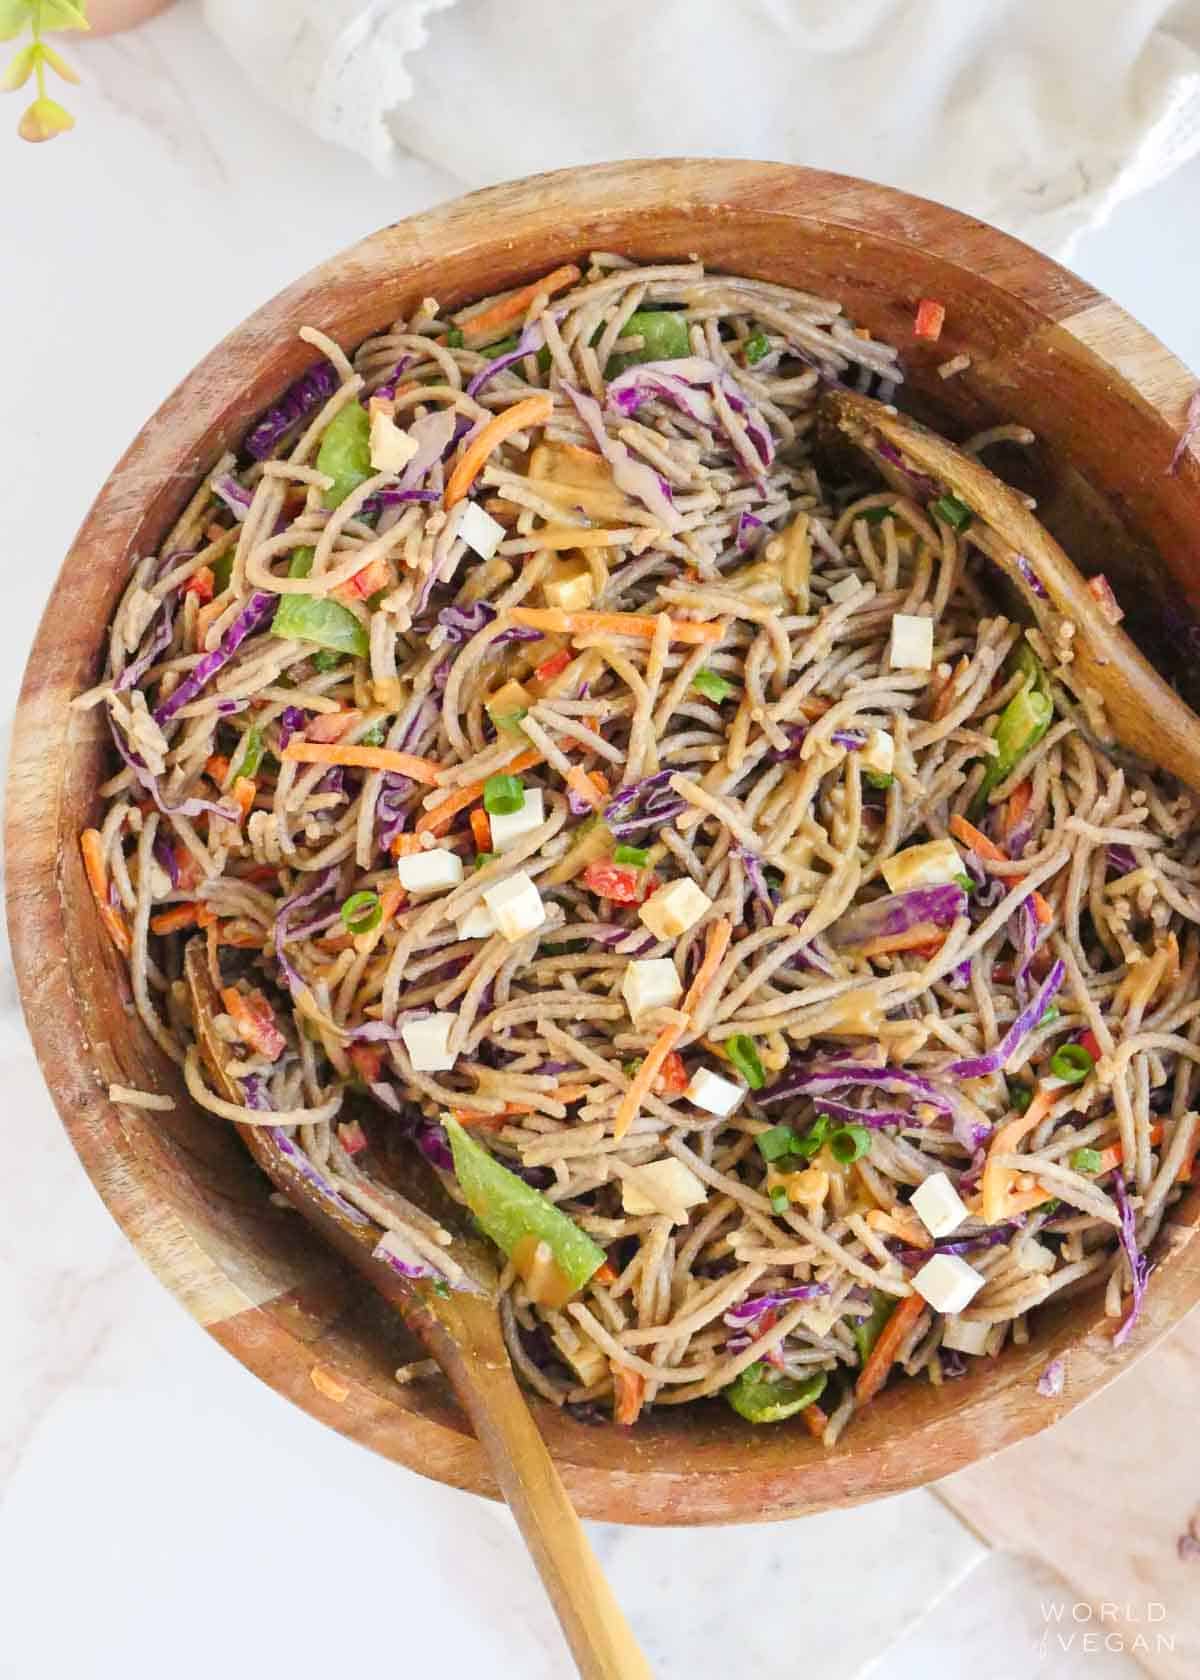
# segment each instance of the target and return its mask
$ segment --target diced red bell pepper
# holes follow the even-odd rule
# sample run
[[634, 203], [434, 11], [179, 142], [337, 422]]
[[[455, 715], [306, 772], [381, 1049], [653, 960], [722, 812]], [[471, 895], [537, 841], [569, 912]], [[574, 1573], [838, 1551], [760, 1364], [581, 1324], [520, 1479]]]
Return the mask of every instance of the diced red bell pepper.
[[205, 565], [200, 567], [193, 573], [184, 586], [184, 593], [195, 595], [200, 603], [206, 604], [214, 599], [215, 583], [215, 576], [211, 567]]
[[569, 648], [563, 648], [535, 668], [534, 676], [538, 681], [547, 682], [563, 672], [571, 662], [573, 656]]
[[376, 1082], [380, 1079], [386, 1052], [381, 1046], [366, 1044], [355, 1044], [348, 1047], [349, 1059], [362, 1079], [367, 1083]]
[[338, 1124], [337, 1131], [338, 1139], [348, 1154], [353, 1157], [365, 1151], [368, 1146], [368, 1140], [360, 1124], [356, 1119]]
[[1088, 1053], [1092, 1058], [1094, 1062], [1100, 1059], [1102, 1052], [1096, 1036], [1093, 1030], [1089, 1029], [1079, 1036], [1078, 1042]]
[[602, 862], [593, 862], [587, 866], [582, 875], [582, 881], [585, 888], [601, 897], [620, 904], [633, 905], [643, 903], [645, 896], [641, 870]]
[[277, 1027], [270, 1003], [259, 989], [244, 994], [234, 986], [222, 990], [222, 1000], [237, 1029], [239, 1037], [251, 1048], [272, 1062], [278, 1059], [286, 1047], [286, 1040]]
[[663, 1095], [680, 1095], [689, 1085], [689, 1077], [682, 1059], [678, 1052], [672, 1051], [665, 1058], [654, 1084], [657, 1093]]
[[377, 558], [333, 591], [334, 596], [350, 601], [367, 599], [380, 591], [389, 589], [394, 579], [387, 561]]
[[930, 299], [921, 299], [918, 305], [914, 323], [914, 335], [919, 338], [934, 342], [940, 338], [946, 315], [945, 305], [938, 301]]

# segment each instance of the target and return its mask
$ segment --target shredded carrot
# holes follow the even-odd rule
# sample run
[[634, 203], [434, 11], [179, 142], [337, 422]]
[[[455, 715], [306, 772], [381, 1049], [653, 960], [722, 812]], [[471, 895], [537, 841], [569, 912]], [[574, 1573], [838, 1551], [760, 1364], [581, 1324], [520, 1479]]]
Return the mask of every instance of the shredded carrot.
[[232, 791], [233, 797], [241, 812], [243, 819], [248, 815], [254, 805], [258, 790], [256, 782], [252, 778], [238, 777], [235, 781]]
[[901, 1346], [927, 1304], [916, 1292], [900, 1300], [891, 1313], [857, 1379], [855, 1393], [857, 1404], [861, 1407], [870, 1402], [885, 1385]]
[[876, 1208], [869, 1211], [865, 1216], [866, 1222], [870, 1228], [898, 1238], [910, 1246], [923, 1249], [929, 1246], [931, 1241], [926, 1231], [913, 1220], [905, 1219], [902, 1215]]
[[606, 1260], [594, 1273], [591, 1281], [607, 1285], [615, 1283], [618, 1275], [611, 1263]]
[[821, 1439], [828, 1424], [828, 1416], [817, 1403], [812, 1403], [804, 1408], [801, 1415], [810, 1434], [816, 1439]]
[[993, 1135], [981, 1179], [981, 1199], [982, 1217], [987, 1224], [994, 1224], [1008, 1217], [1008, 1196], [1011, 1179], [1010, 1171], [994, 1164], [1000, 1154], [1013, 1152], [1022, 1139], [1039, 1124], [1052, 1107], [1056, 1097], [1055, 1091], [1039, 1087], [1025, 1113], [1008, 1121]]
[[[1102, 1166], [1097, 1170], [1101, 1173], [1109, 1171], [1122, 1164], [1124, 1157], [1123, 1147], [1119, 1142], [1099, 1151]], [[1163, 1135], [1163, 1127], [1161, 1123], [1157, 1123], [1150, 1128], [1149, 1140], [1153, 1145], [1161, 1142]]]
[[[468, 1109], [452, 1109], [452, 1115], [464, 1126], [476, 1125], [484, 1127], [501, 1125], [506, 1118], [533, 1114], [539, 1112], [533, 1105], [516, 1101], [506, 1103], [499, 1115]], [[582, 1100], [588, 1093], [587, 1087], [561, 1086], [552, 1093], [554, 1099], [567, 1105]]]
[[591, 776], [578, 767], [573, 767], [565, 777], [566, 787], [580, 799], [589, 804], [592, 810], [599, 810], [605, 804], [605, 792], [598, 788]]
[[[610, 784], [608, 778], [602, 771], [596, 770], [588, 771], [588, 777], [600, 794], [606, 799], [610, 793]], [[594, 725], [599, 721], [596, 717], [589, 720]]]
[[85, 829], [80, 838], [81, 851], [86, 874], [102, 921], [118, 951], [128, 959], [131, 955], [132, 949], [130, 933], [124, 919], [108, 901], [108, 883], [102, 836], [97, 829]]
[[573, 656], [569, 648], [564, 647], [560, 649], [537, 666], [534, 671], [534, 680], [540, 683], [548, 683], [563, 672], [572, 662]]
[[202, 565], [191, 575], [183, 587], [183, 594], [194, 594], [201, 604], [207, 604], [213, 599], [215, 584], [215, 576], [212, 568], [207, 565]]
[[[456, 789], [437, 805], [422, 813], [415, 826], [415, 834], [430, 833], [439, 837], [446, 833], [454, 817], [461, 811], [470, 807], [483, 797], [485, 782], [480, 780]], [[542, 762], [542, 754], [531, 749], [520, 754], [502, 769], [505, 774], [515, 774]]]
[[548, 394], [540, 394], [522, 400], [496, 414], [469, 443], [450, 474], [443, 496], [443, 505], [448, 510], [454, 507], [467, 493], [488, 457], [511, 434], [526, 427], [546, 424], [553, 413], [553, 398]]
[[684, 1021], [673, 1021], [665, 1026], [641, 1063], [619, 1105], [613, 1125], [613, 1138], [618, 1141], [625, 1136], [645, 1097], [649, 1093], [660, 1070], [684, 1028]]
[[205, 762], [205, 771], [212, 780], [219, 785], [223, 783], [229, 772], [230, 764], [228, 757], [221, 755], [211, 755]]
[[940, 301], [932, 299], [921, 299], [918, 304], [913, 327], [914, 336], [933, 342], [939, 341], [943, 329], [946, 313], [945, 305]]
[[614, 1420], [617, 1424], [629, 1426], [636, 1422], [641, 1410], [646, 1384], [644, 1376], [614, 1362], [610, 1362], [613, 1376], [614, 1396]]
[[[959, 813], [950, 819], [950, 832], [986, 861], [999, 862], [1010, 861], [1007, 853]], [[1036, 890], [1029, 899], [1040, 924], [1047, 925], [1053, 920], [1053, 910], [1044, 896]], [[1018, 876], [1009, 878], [1012, 885], [1016, 885], [1022, 878]]]
[[204, 904], [179, 904], [150, 919], [151, 932], [164, 935], [179, 931], [192, 926], [206, 928], [216, 921], [216, 915]]
[[730, 943], [732, 927], [728, 918], [722, 917], [709, 924], [708, 940], [705, 955], [682, 1004], [683, 1013], [690, 1015], [699, 1004], [708, 985], [717, 971]]
[[235, 986], [222, 989], [221, 998], [226, 1010], [234, 1022], [239, 1036], [246, 1044], [273, 1062], [278, 1059], [286, 1047], [286, 1042], [276, 1023], [274, 1013], [268, 1000], [259, 989], [243, 995]]
[[1006, 803], [1002, 820], [1006, 839], [1010, 838], [1027, 811], [1032, 797], [1032, 781], [1028, 777], [1013, 790]]
[[970, 669], [970, 661], [963, 655], [955, 669], [939, 686], [931, 710], [931, 721], [940, 721], [950, 709], [956, 697], [960, 679], [966, 676]]
[[412, 780], [428, 785], [437, 785], [441, 768], [430, 760], [392, 749], [335, 743], [327, 744], [302, 741], [293, 737], [281, 753], [285, 760], [310, 764], [340, 765], [392, 772], [408, 776]]
[[862, 957], [870, 957], [909, 951], [922, 952], [931, 947], [935, 952], [945, 942], [946, 934], [932, 922], [918, 923], [904, 932], [891, 935], [881, 935], [856, 948], [857, 954]]
[[335, 598], [350, 602], [367, 599], [378, 592], [391, 588], [394, 581], [394, 575], [388, 562], [382, 558], [376, 558], [332, 591]]
[[209, 628], [213, 621], [226, 610], [227, 602], [224, 593], [205, 605], [197, 612], [194, 628], [194, 644], [197, 649], [202, 649]]
[[481, 805], [471, 809], [469, 818], [473, 839], [478, 852], [490, 852], [492, 848], [492, 839], [489, 815]]
[[581, 271], [573, 263], [559, 267], [543, 277], [500, 298], [479, 312], [464, 319], [459, 324], [464, 336], [482, 343], [486, 335], [523, 317], [530, 306], [539, 295], [551, 296], [575, 284], [581, 277]]
[[392, 856], [397, 858], [415, 855], [422, 850], [418, 835], [414, 833], [401, 833], [394, 838], [390, 848]]
[[[603, 633], [634, 635], [650, 639], [655, 633], [657, 617], [649, 615], [584, 611], [572, 612], [554, 608], [537, 609], [515, 606], [505, 609], [506, 616], [512, 623], [552, 633], [572, 634]], [[670, 620], [670, 636], [672, 641], [697, 645], [721, 641], [725, 627], [717, 622]]]

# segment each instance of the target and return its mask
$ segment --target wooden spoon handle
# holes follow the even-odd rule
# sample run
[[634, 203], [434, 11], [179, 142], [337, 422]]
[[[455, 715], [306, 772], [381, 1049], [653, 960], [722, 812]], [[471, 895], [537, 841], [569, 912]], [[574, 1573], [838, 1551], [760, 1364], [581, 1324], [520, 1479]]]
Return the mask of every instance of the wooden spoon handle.
[[469, 1382], [455, 1385], [549, 1595], [583, 1680], [652, 1680], [652, 1673], [600, 1567], [506, 1357], [503, 1362], [473, 1363]]

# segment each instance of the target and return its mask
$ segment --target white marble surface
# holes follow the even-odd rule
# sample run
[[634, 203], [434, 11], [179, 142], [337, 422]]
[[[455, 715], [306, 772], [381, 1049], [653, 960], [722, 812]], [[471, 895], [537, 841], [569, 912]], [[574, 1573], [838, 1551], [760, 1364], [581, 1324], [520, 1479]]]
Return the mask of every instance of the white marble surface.
[[[559, 1680], [573, 1670], [506, 1513], [380, 1462], [282, 1403], [209, 1341], [141, 1266], [95, 1197], [64, 1140], [27, 1047], [7, 963], [0, 967], [0, 1087], [6, 1095], [6, 1166], [0, 1234], [0, 1325], [6, 1357], [0, 1395], [0, 1675], [6, 1680], [143, 1680], [276, 1672], [307, 1680], [364, 1666], [437, 1662], [443, 1674]], [[297, 273], [373, 227], [454, 193], [457, 183], [416, 161], [386, 181], [263, 109], [186, 3], [139, 35], [80, 50], [87, 85], [72, 95], [81, 122], [75, 138], [34, 150], [1, 133], [4, 334], [0, 378], [2, 620], [0, 710], [6, 740], [22, 661], [59, 559], [108, 467], [164, 393], [223, 332]], [[606, 1565], [660, 1676], [699, 1677], [746, 1670], [766, 1680], [800, 1675], [908, 1680], [936, 1671], [995, 1679], [1133, 1674], [1128, 1657], [1039, 1647], [1055, 1585], [1018, 1561], [994, 1557], [928, 1492], [862, 1510], [758, 1530], [595, 1532]], [[1125, 209], [1112, 227], [1086, 240], [1076, 264], [1200, 367], [1198, 167]]]

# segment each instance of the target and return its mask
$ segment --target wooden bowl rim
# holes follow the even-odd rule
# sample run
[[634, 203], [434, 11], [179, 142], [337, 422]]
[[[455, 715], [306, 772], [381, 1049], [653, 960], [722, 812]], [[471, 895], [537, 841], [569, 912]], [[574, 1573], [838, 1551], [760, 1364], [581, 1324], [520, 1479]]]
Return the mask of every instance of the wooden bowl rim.
[[[380, 230], [312, 270], [250, 316], [200, 362], [146, 423], [99, 493], [64, 562], [32, 648], [18, 705], [8, 786], [6, 900], [15, 971], [29, 1029], [52, 1099], [92, 1181], [141, 1256], [212, 1334], [220, 1333], [196, 1298], [197, 1235], [168, 1207], [153, 1208], [153, 1232], [130, 1210], [128, 1180], [140, 1179], [152, 1206], [155, 1185], [127, 1141], [118, 1111], [109, 1104], [71, 974], [70, 955], [76, 934], [58, 848], [59, 815], [70, 734], [62, 627], [76, 568], [101, 532], [116, 561], [124, 551], [112, 532], [136, 532], [167, 468], [199, 478], [235, 392], [233, 373], [252, 379], [291, 322], [323, 323], [322, 298], [373, 273], [411, 271], [453, 249], [504, 248], [507, 230], [559, 203], [597, 223], [612, 217], [616, 241], [622, 220], [667, 204], [701, 216], [756, 216], [856, 231], [872, 241], [916, 242], [935, 260], [986, 277], [998, 290], [1088, 347], [1101, 320], [1121, 349], [1116, 360], [1100, 357], [1134, 402], [1158, 415], [1167, 445], [1195, 383], [1189, 371], [1124, 311], [1050, 259], [983, 223], [885, 186], [780, 163], [683, 158], [607, 164], [546, 174], [474, 193]], [[868, 1499], [948, 1473], [1045, 1428], [1107, 1384], [1164, 1335], [1200, 1297], [1193, 1223], [1172, 1221], [1144, 1320], [1119, 1355], [1095, 1306], [1087, 1307], [1050, 1348], [1011, 1351], [993, 1370], [964, 1384], [957, 1428], [938, 1444], [933, 1472], [927, 1449], [898, 1464], [886, 1441], [858, 1450], [853, 1432], [836, 1451], [819, 1459], [750, 1437], [744, 1463], [676, 1468], [631, 1436], [612, 1431], [614, 1462], [600, 1464], [593, 1451], [559, 1459], [571, 1494], [583, 1516], [638, 1523], [759, 1521]], [[322, 1420], [434, 1479], [495, 1496], [495, 1488], [473, 1437], [398, 1406], [377, 1432], [348, 1424], [335, 1398], [306, 1380], [314, 1360], [303, 1339], [246, 1302], [247, 1334], [218, 1337], [250, 1369]], [[1070, 1351], [1070, 1382], [1060, 1399], [1030, 1401], [1039, 1361]], [[299, 344], [287, 368], [276, 364], [259, 408], [312, 358]], [[240, 1299], [238, 1282], [206, 1251], [200, 1264]], [[903, 1412], [903, 1389], [883, 1395], [877, 1406]]]

